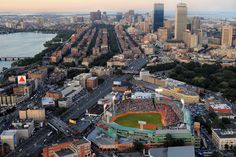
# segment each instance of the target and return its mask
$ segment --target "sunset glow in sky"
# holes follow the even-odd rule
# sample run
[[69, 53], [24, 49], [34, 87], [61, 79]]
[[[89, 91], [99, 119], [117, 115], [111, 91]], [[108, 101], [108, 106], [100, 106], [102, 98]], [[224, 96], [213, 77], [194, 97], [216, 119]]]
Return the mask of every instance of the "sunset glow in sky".
[[[157, 2], [163, 2], [165, 5], [165, 9], [171, 11], [175, 10], [176, 4], [181, 0], [0, 0], [0, 12], [8, 11], [19, 12], [48, 12], [52, 11], [59, 12], [68, 12], [79, 11], [84, 12], [96, 10], [101, 9], [99, 10], [114, 11], [127, 11], [128, 9], [132, 9], [142, 11], [151, 11], [153, 8], [153, 4]], [[196, 11], [222, 11], [220, 12], [229, 11], [236, 11], [236, 0], [184, 0], [182, 1], [188, 4], [189, 10]]]

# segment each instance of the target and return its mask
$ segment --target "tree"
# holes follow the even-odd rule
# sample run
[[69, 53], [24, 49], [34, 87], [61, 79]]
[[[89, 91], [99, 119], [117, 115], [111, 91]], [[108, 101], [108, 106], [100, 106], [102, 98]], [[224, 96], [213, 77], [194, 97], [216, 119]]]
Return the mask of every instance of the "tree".
[[236, 154], [236, 146], [233, 146], [232, 150], [234, 154], [235, 156]]
[[121, 69], [117, 69], [114, 73], [116, 75], [122, 75], [123, 73]]
[[174, 140], [174, 142], [173, 146], [184, 146], [185, 144], [183, 139], [176, 139], [178, 140]]
[[215, 65], [217, 64], [212, 65], [208, 65], [208, 64], [201, 65], [197, 63], [191, 63], [183, 63], [176, 65], [176, 66], [171, 72], [169, 76], [174, 79], [176, 79], [190, 84], [208, 89], [212, 90], [216, 92], [222, 92], [224, 97], [225, 97], [231, 101], [236, 101], [236, 91], [235, 93], [236, 87], [236, 68], [234, 67], [223, 67], [220, 65]]
[[228, 150], [229, 149], [229, 145], [227, 144], [224, 145], [225, 150]]
[[167, 142], [168, 141], [172, 141], [173, 139], [172, 135], [170, 134], [166, 134], [165, 138]]
[[133, 142], [134, 148], [135, 150], [139, 151], [143, 151], [144, 147], [143, 143], [140, 142], [136, 140]]
[[174, 139], [171, 134], [166, 134], [165, 139], [164, 145], [165, 147], [176, 146], [183, 146], [184, 144], [184, 140], [182, 139]]
[[212, 156], [210, 157], [223, 157], [223, 155], [218, 152], [213, 152]]
[[231, 124], [231, 122], [229, 118], [222, 118], [222, 123], [227, 124]]

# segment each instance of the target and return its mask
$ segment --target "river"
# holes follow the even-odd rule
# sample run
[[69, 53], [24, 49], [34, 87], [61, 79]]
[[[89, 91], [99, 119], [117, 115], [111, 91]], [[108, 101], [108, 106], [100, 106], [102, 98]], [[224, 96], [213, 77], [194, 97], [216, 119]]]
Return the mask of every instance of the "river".
[[[0, 35], [0, 57], [32, 57], [36, 54], [40, 52], [45, 48], [43, 45], [45, 42], [50, 40], [56, 36], [56, 34], [48, 34], [32, 32], [20, 32], [22, 33], [17, 33]], [[2, 71], [2, 68], [5, 67], [9, 68], [10, 67], [12, 62], [6, 61], [0, 61], [0, 71]]]

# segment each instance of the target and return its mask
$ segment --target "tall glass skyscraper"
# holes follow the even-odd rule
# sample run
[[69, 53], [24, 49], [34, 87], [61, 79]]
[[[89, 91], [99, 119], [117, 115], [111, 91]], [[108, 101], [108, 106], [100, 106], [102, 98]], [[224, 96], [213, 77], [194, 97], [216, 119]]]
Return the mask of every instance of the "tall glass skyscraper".
[[162, 3], [155, 3], [154, 5], [154, 9], [153, 24], [153, 32], [157, 31], [157, 29], [164, 26], [164, 4]]

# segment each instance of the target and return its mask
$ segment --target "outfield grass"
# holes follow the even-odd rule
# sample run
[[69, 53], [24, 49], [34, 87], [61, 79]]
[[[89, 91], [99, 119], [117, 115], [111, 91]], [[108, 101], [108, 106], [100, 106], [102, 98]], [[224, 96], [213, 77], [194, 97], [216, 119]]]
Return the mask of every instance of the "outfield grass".
[[140, 127], [138, 123], [138, 121], [146, 121], [147, 125], [147, 128], [145, 128], [145, 125], [144, 127], [145, 129], [153, 130], [154, 128], [152, 127], [148, 128], [148, 125], [156, 125], [155, 129], [157, 127], [161, 127], [162, 125], [161, 119], [161, 115], [158, 113], [146, 113], [144, 114], [130, 114], [120, 117], [115, 120], [116, 123], [123, 126], [135, 128], [139, 128]]

